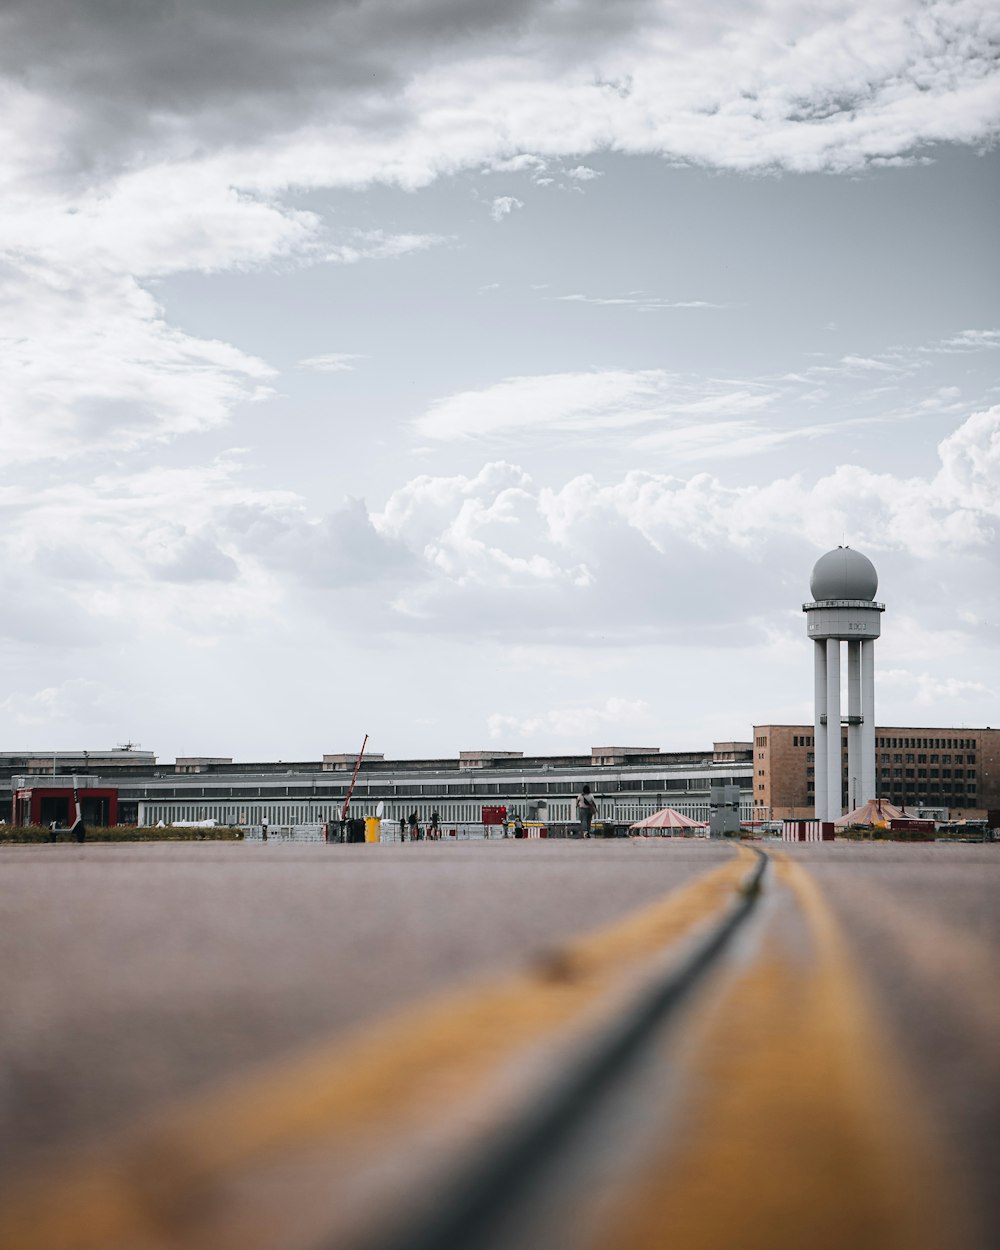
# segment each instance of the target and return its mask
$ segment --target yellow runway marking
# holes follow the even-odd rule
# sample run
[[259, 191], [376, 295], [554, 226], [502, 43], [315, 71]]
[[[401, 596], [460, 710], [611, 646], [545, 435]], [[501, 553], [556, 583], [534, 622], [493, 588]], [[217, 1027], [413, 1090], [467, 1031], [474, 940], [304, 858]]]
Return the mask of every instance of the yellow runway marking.
[[655, 1154], [627, 1190], [605, 1204], [600, 1223], [612, 1231], [597, 1245], [613, 1250], [659, 1250], [668, 1245], [690, 1250], [959, 1250], [972, 1244], [942, 1160], [929, 1145], [929, 1137], [899, 1078], [899, 1066], [861, 987], [837, 924], [809, 873], [780, 854], [775, 865], [780, 885], [789, 889], [807, 930], [806, 949], [779, 928], [782, 918], [774, 908], [761, 948], [744, 970], [735, 969], [701, 1029], [695, 1026], [686, 1046], [687, 1101], [668, 1128], [670, 1144]]
[[[239, 1236], [219, 1225], [220, 1212], [245, 1176], [321, 1149], [332, 1159], [348, 1163], [367, 1151], [370, 1158], [418, 1124], [462, 1111], [516, 1055], [584, 1018], [629, 972], [728, 906], [753, 857], [742, 848], [739, 855], [616, 925], [569, 944], [524, 973], [408, 1010], [350, 1039], [341, 1037], [295, 1060], [269, 1068], [163, 1116], [82, 1164], [55, 1160], [42, 1180], [23, 1179], [0, 1217], [1, 1250], [189, 1250], [233, 1244], [244, 1250], [269, 1243], [267, 1220], [247, 1221], [233, 1208]], [[324, 1202], [338, 1182], [339, 1169], [328, 1167], [323, 1178]]]

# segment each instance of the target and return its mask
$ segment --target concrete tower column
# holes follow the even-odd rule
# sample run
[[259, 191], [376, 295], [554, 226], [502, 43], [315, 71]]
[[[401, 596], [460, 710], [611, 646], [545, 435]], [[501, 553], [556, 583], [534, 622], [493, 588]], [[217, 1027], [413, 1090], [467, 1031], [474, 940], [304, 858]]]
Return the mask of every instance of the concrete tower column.
[[862, 707], [861, 641], [848, 640], [847, 644], [848, 748], [848, 794], [847, 811], [853, 810], [865, 801], [862, 791], [863, 754], [861, 717]]
[[818, 819], [824, 819], [828, 802], [827, 776], [826, 772], [827, 728], [826, 722], [827, 708], [826, 640], [814, 640], [814, 788], [815, 812]]
[[834, 821], [842, 814], [842, 764], [841, 719], [840, 658], [840, 640], [830, 637], [826, 642], [827, 680], [826, 687], [827, 725], [826, 762], [827, 806], [825, 820]]
[[843, 755], [842, 751], [840, 641], [847, 642], [848, 801], [851, 809], [876, 796], [874, 685], [874, 640], [880, 636], [880, 618], [885, 606], [873, 600], [878, 587], [877, 572], [869, 559], [847, 547], [839, 547], [818, 558], [809, 581], [814, 601], [803, 604], [809, 637], [814, 641], [815, 751], [815, 816], [823, 822], [835, 822], [843, 813]]
[[862, 695], [862, 784], [863, 792], [861, 802], [878, 798], [876, 772], [875, 699], [874, 656], [874, 639], [866, 639], [861, 642]]

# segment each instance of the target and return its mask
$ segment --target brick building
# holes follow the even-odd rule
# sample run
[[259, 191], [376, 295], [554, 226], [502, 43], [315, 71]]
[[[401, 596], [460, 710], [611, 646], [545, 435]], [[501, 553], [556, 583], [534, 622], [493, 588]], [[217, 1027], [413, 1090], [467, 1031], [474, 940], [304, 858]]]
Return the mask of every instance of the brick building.
[[[950, 819], [986, 819], [1000, 825], [1000, 731], [989, 727], [977, 729], [878, 726], [875, 731], [877, 795], [847, 795], [847, 728], [842, 729], [842, 806], [846, 812], [875, 797], [909, 808], [939, 809]], [[814, 730], [812, 725], [762, 725], [753, 727], [753, 776], [754, 808], [762, 818], [801, 818], [813, 816], [815, 767]]]

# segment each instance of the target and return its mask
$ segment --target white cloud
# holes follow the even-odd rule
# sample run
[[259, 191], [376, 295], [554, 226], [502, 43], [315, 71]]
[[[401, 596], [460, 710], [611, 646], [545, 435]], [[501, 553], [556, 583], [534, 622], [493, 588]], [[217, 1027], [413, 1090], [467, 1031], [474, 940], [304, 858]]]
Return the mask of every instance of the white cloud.
[[567, 744], [567, 749], [583, 749], [583, 744], [591, 745], [607, 729], [620, 729], [634, 737], [652, 722], [651, 710], [644, 700], [632, 700], [611, 696], [600, 706], [579, 706], [558, 708], [539, 713], [530, 711], [518, 714], [494, 713], [487, 717], [488, 734], [492, 740], [507, 739], [522, 742], [542, 737], [554, 739]]
[[584, 165], [579, 165], [566, 171], [566, 175], [571, 178], [578, 181], [589, 181], [603, 176], [602, 172]]
[[129, 277], [99, 268], [70, 276], [49, 265], [34, 262], [7, 276], [0, 316], [0, 336], [5, 348], [5, 366], [0, 376], [0, 464], [45, 459], [67, 459], [85, 452], [113, 448], [119, 452], [185, 433], [210, 429], [227, 421], [236, 404], [266, 396], [273, 372], [264, 362], [221, 342], [193, 337], [167, 324], [153, 297]]
[[0, 716], [6, 726], [31, 731], [36, 727], [85, 719], [93, 723], [108, 722], [111, 704], [107, 690], [95, 682], [84, 679], [70, 679], [56, 685], [29, 692], [13, 692], [0, 701]]
[[679, 309], [723, 308], [727, 305], [701, 300], [673, 300], [644, 295], [639, 291], [622, 296], [608, 297], [597, 297], [574, 293], [547, 297], [555, 301], [580, 303], [611, 307], [619, 306], [630, 307], [642, 312], [662, 310]]
[[490, 213], [494, 221], [498, 223], [515, 210], [525, 207], [523, 201], [513, 196], [501, 196], [493, 199], [490, 208]]
[[508, 378], [489, 388], [461, 393], [436, 401], [414, 425], [426, 438], [445, 439], [501, 435], [509, 431], [546, 433], [555, 430], [575, 431], [622, 430], [665, 419], [731, 415], [765, 408], [776, 398], [777, 391], [764, 385], [735, 382], [691, 382], [660, 369], [636, 371], [606, 370]]
[[969, 329], [941, 342], [936, 348], [927, 349], [945, 352], [954, 352], [975, 351], [1000, 347], [1000, 330], [977, 330]]
[[394, 259], [418, 251], [423, 251], [444, 242], [443, 237], [432, 234], [386, 234], [383, 230], [355, 231], [351, 240], [328, 248], [323, 256], [325, 260], [348, 264], [368, 260]]
[[[704, 640], [706, 630], [765, 636], [772, 616], [777, 572], [791, 565], [805, 570], [818, 553], [844, 539], [871, 555], [894, 596], [897, 627], [920, 613], [940, 644], [943, 630], [967, 631], [998, 615], [997, 535], [1000, 530], [1000, 406], [971, 416], [938, 446], [939, 468], [928, 476], [899, 477], [846, 464], [809, 482], [799, 475], [752, 486], [731, 487], [706, 472], [688, 478], [638, 471], [604, 484], [591, 475], [576, 477], [559, 487], [540, 485], [515, 466], [497, 462], [473, 477], [420, 477], [392, 495], [373, 521], [378, 530], [407, 542], [433, 574], [408, 596], [409, 607], [431, 628], [483, 628], [511, 590], [530, 595], [530, 611], [517, 611], [517, 637], [543, 636], [557, 626], [564, 639], [593, 637], [598, 627], [621, 640], [643, 637], [649, 630], [687, 641]], [[724, 423], [724, 438], [753, 437]], [[600, 606], [613, 604], [622, 609], [610, 614]]]
[[312, 369], [322, 372], [338, 372], [353, 371], [355, 367], [355, 362], [366, 358], [363, 354], [351, 353], [328, 353], [310, 357], [299, 361], [299, 367]]
[[995, 696], [996, 692], [990, 689], [980, 681], [941, 676], [927, 672], [913, 672], [909, 670], [892, 668], [879, 672], [879, 685], [903, 691], [918, 707], [925, 708], [940, 704], [952, 705], [971, 696]]

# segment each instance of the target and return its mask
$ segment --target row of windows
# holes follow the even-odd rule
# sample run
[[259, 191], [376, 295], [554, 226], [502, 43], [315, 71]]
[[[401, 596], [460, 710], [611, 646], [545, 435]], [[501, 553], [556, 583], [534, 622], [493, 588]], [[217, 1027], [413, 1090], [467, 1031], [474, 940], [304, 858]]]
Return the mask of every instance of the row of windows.
[[975, 750], [977, 745], [976, 740], [963, 738], [959, 739], [923, 738], [912, 737], [896, 738], [880, 737], [875, 744], [880, 748], [946, 749]]
[[[353, 794], [359, 798], [388, 798], [397, 795], [413, 797], [442, 797], [447, 796], [496, 797], [515, 794], [523, 796], [571, 796], [579, 790], [579, 784], [565, 780], [548, 782], [509, 779], [505, 781], [416, 783], [400, 780], [356, 784]], [[148, 788], [121, 788], [120, 799], [183, 803], [203, 798], [217, 801], [259, 799], [274, 803], [286, 798], [309, 802], [345, 797], [347, 785], [308, 788], [291, 786], [195, 787], [171, 794], [150, 794]], [[601, 778], [600, 789], [602, 793], [665, 792], [708, 792], [712, 786], [746, 784], [739, 776], [665, 777], [661, 776], [649, 778]]]
[[[923, 768], [905, 768], [905, 777], [927, 777], [936, 778], [940, 776], [946, 778], [958, 778], [967, 777], [972, 778], [976, 776], [976, 769], [951, 769], [947, 768], [941, 769], [933, 768], [929, 769]], [[904, 776], [904, 770], [898, 767], [891, 769], [892, 776]], [[890, 776], [890, 770], [886, 767], [880, 767], [879, 772], [882, 777]]]
[[[976, 783], [952, 782], [947, 781], [929, 787], [924, 783], [903, 782], [897, 778], [890, 782], [884, 781], [880, 787], [884, 795], [891, 792], [891, 797], [897, 798], [904, 794], [911, 797], [907, 800], [912, 802], [912, 796], [917, 795], [921, 802], [940, 796], [948, 797], [964, 795], [970, 802], [976, 799]], [[811, 802], [814, 796], [814, 783], [810, 780], [807, 785], [807, 799]]]
[[[975, 750], [977, 745], [975, 739], [955, 739], [907, 738], [889, 738], [879, 737], [876, 741], [877, 748], [887, 748], [939, 750], [944, 749]], [[813, 747], [815, 743], [812, 735], [793, 735], [793, 747]], [[766, 745], [766, 737], [757, 738], [757, 745]]]
[[[971, 753], [966, 756], [957, 753], [954, 757], [950, 754], [921, 754], [905, 753], [905, 760], [902, 753], [894, 753], [892, 757], [892, 763], [923, 764], [951, 763], [962, 764], [966, 762], [972, 764], [976, 762], [976, 753]], [[889, 763], [890, 757], [889, 753], [881, 753], [880, 758], [880, 763], [885, 764]]]

